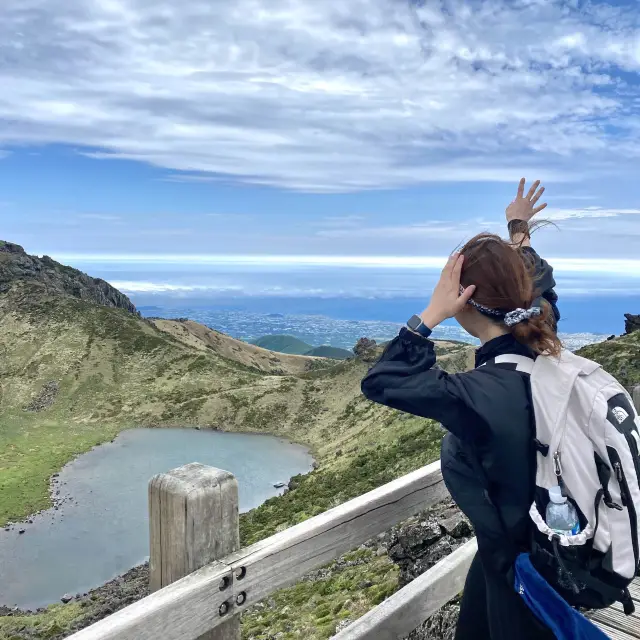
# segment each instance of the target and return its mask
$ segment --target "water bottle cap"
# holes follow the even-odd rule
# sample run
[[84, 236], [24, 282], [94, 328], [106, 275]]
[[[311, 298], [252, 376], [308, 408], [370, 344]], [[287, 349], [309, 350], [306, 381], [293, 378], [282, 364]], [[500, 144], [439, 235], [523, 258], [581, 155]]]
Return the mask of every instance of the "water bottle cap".
[[567, 501], [566, 497], [562, 495], [562, 490], [560, 486], [554, 486], [549, 489], [549, 497], [552, 502], [559, 504], [563, 503]]

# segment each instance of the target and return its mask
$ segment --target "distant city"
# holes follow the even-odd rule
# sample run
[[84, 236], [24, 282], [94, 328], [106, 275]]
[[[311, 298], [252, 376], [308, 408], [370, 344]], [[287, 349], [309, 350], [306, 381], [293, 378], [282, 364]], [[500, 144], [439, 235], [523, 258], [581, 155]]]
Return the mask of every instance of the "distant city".
[[[337, 319], [321, 315], [307, 315], [251, 312], [200, 308], [152, 306], [140, 306], [139, 309], [145, 317], [177, 318], [182, 317], [196, 321], [238, 339], [251, 341], [266, 335], [284, 334], [294, 336], [313, 346], [328, 345], [347, 349], [351, 349], [360, 338], [365, 337], [381, 342], [391, 339], [398, 333], [401, 323], [375, 320], [351, 320]], [[603, 341], [608, 337], [604, 334], [584, 332], [580, 333], [559, 333], [567, 349], [574, 350], [585, 345]], [[463, 341], [472, 344], [480, 343], [457, 325], [440, 325], [434, 332], [434, 339]]]

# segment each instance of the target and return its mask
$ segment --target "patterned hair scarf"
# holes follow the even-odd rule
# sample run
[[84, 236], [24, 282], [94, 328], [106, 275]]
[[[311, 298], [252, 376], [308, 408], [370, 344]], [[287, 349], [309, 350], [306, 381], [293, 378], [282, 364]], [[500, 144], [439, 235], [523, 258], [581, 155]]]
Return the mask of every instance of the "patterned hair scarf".
[[[502, 319], [506, 326], [511, 327], [519, 323], [542, 314], [542, 310], [540, 306], [533, 306], [528, 309], [518, 308], [509, 312], [504, 312], [496, 309], [492, 309], [473, 300], [472, 298], [467, 302], [483, 314]], [[460, 289], [460, 295], [464, 292], [465, 288], [461, 284]]]

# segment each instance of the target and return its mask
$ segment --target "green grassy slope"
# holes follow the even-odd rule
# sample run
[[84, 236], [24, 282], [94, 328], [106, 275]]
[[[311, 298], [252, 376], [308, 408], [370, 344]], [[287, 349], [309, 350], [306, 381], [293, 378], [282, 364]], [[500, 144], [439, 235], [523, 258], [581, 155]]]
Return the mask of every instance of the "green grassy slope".
[[272, 351], [296, 355], [304, 355], [314, 348], [314, 347], [293, 336], [287, 335], [267, 335], [253, 341], [252, 344]]
[[325, 345], [316, 347], [305, 353], [304, 355], [311, 356], [331, 358], [340, 360], [350, 358], [354, 356], [353, 352], [341, 348]]
[[[0, 521], [20, 518], [48, 505], [48, 478], [73, 456], [115, 436], [120, 430], [134, 426], [198, 425], [284, 435], [312, 447], [320, 466], [312, 474], [295, 478], [288, 495], [267, 501], [262, 507], [242, 516], [241, 531], [243, 544], [254, 542], [373, 488], [437, 458], [442, 430], [431, 421], [413, 418], [370, 403], [360, 395], [359, 384], [369, 365], [357, 359], [340, 362], [329, 368], [317, 368], [326, 361], [309, 358], [312, 370], [294, 375], [273, 375], [245, 363], [256, 354], [235, 353], [236, 342], [227, 344], [223, 338], [209, 339], [205, 346], [175, 335], [176, 327], [167, 323], [166, 331], [123, 310], [101, 307], [73, 298], [49, 296], [23, 283], [0, 297]], [[342, 616], [363, 613], [387, 594], [396, 572], [389, 559], [365, 557], [359, 559], [359, 567], [317, 583], [323, 594], [316, 594], [299, 619], [299, 629], [308, 629], [310, 638], [327, 637], [339, 599]], [[0, 616], [0, 638], [59, 637], [101, 605], [89, 599], [85, 604], [56, 605], [38, 616]], [[255, 638], [266, 622], [279, 629], [287, 618], [277, 609], [260, 617], [247, 613], [245, 626]], [[349, 599], [354, 580], [372, 576], [377, 587]], [[278, 372], [292, 366], [284, 355], [282, 363], [271, 363]], [[53, 381], [58, 387], [57, 395], [43, 393]], [[469, 363], [456, 352], [454, 368]], [[307, 592], [309, 586], [298, 588], [296, 598]], [[316, 617], [329, 606], [320, 625]], [[195, 327], [190, 327], [190, 336], [200, 336]]]
[[[26, 285], [0, 297], [0, 522], [21, 517], [48, 505], [47, 484], [49, 476], [76, 454], [112, 437], [121, 429], [137, 425], [215, 424], [216, 412], [208, 409], [208, 402], [229, 388], [240, 388], [263, 377], [257, 372], [211, 353], [203, 353], [188, 348], [125, 310], [98, 306], [74, 298], [40, 296]], [[39, 397], [50, 382], [59, 388], [52, 406], [37, 412], [25, 410], [31, 404], [39, 405]]]
[[[367, 429], [374, 434], [381, 431], [372, 406], [359, 395], [359, 383], [368, 366], [359, 360], [346, 361], [323, 371], [327, 361], [309, 358], [311, 371], [296, 375], [273, 375], [245, 363], [251, 361], [237, 344], [203, 347], [185, 342], [125, 310], [99, 306], [75, 298], [46, 295], [35, 286], [20, 284], [0, 297], [0, 523], [21, 518], [49, 505], [48, 478], [72, 457], [115, 436], [120, 430], [136, 426], [196, 426], [273, 433], [310, 445], [320, 459], [345, 446]], [[280, 372], [292, 367], [286, 356], [270, 355], [268, 364]], [[58, 387], [57, 396], [45, 393], [52, 383]], [[244, 345], [255, 360], [254, 347]], [[351, 419], [361, 411], [363, 420]], [[25, 410], [31, 406], [41, 411]]]
[[[47, 295], [22, 282], [0, 298], [0, 522], [21, 517], [48, 505], [48, 477], [74, 456], [132, 426], [202, 426], [279, 434], [311, 446], [320, 466], [310, 474], [294, 478], [289, 492], [240, 517], [242, 545], [250, 544], [437, 459], [442, 431], [437, 424], [371, 404], [360, 395], [359, 384], [369, 365], [356, 358], [327, 367], [324, 361], [309, 358], [309, 370], [275, 353], [260, 361], [253, 348], [245, 353], [241, 345], [188, 324], [186, 334], [172, 322], [152, 324], [120, 309], [101, 307], [73, 298]], [[281, 632], [284, 638], [328, 639], [341, 619], [358, 617], [396, 589], [396, 569], [388, 558], [357, 550], [348, 562], [326, 568], [320, 577], [275, 594], [266, 608], [249, 611], [243, 618], [243, 638], [268, 639]], [[101, 602], [90, 600], [55, 606], [36, 616], [0, 616], [0, 639], [59, 638], [98, 610]], [[638, 334], [583, 349], [581, 353], [600, 361], [626, 384], [639, 383]], [[473, 348], [438, 342], [439, 364], [452, 372], [471, 367]], [[59, 387], [51, 406], [51, 383]]]
[[640, 330], [615, 339], [584, 347], [576, 352], [580, 355], [600, 363], [606, 370], [617, 378], [625, 387], [632, 387], [640, 383]]

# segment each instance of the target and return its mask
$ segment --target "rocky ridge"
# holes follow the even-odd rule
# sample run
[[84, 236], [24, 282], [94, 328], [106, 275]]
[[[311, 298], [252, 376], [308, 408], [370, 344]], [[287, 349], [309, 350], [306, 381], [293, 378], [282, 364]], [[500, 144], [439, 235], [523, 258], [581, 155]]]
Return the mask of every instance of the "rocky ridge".
[[626, 334], [630, 334], [635, 331], [640, 331], [640, 315], [625, 314], [625, 330]]
[[19, 245], [0, 240], [0, 294], [6, 293], [19, 282], [34, 284], [44, 288], [47, 294], [67, 295], [104, 306], [124, 309], [133, 314], [138, 313], [130, 299], [102, 279], [92, 277], [76, 269], [61, 264], [47, 256], [39, 257], [30, 255]]

